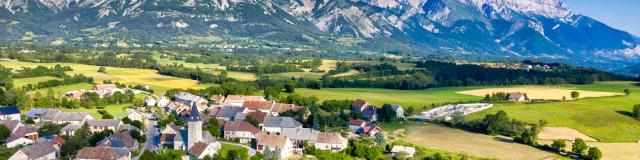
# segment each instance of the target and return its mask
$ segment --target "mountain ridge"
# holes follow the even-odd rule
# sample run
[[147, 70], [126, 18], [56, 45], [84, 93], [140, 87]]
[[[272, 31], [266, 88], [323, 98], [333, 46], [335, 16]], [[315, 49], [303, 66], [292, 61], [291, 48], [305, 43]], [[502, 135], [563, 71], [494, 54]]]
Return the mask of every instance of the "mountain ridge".
[[223, 44], [230, 39], [241, 41], [231, 37], [248, 37], [270, 43], [276, 43], [287, 48], [303, 46], [309, 48], [339, 50], [343, 49], [368, 50], [381, 52], [396, 51], [418, 55], [448, 55], [461, 58], [494, 59], [514, 59], [531, 58], [569, 63], [612, 71], [627, 67], [640, 61], [640, 40], [631, 34], [611, 27], [587, 16], [572, 13], [560, 0], [294, 0], [191, 0], [181, 1], [159, 0], [0, 0], [0, 31], [0, 36], [9, 37], [1, 41], [5, 43], [66, 44], [131, 47], [161, 44], [188, 47], [202, 47], [211, 44]]

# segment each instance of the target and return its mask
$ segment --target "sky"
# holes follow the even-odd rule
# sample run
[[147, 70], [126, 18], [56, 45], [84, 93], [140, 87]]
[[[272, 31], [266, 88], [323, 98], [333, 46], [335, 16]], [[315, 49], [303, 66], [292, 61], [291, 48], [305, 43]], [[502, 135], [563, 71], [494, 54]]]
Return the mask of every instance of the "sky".
[[582, 14], [591, 17], [617, 29], [623, 30], [640, 37], [640, 0], [562, 0], [568, 7], [572, 11], [577, 14]]

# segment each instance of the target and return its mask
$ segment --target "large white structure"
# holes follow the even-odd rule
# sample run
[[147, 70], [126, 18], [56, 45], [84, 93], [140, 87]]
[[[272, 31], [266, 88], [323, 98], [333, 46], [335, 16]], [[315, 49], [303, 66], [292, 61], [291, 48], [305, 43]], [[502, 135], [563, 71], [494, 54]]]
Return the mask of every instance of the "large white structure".
[[476, 112], [484, 110], [492, 107], [493, 105], [494, 104], [480, 103], [477, 103], [473, 104], [464, 104], [448, 105], [432, 109], [413, 116], [411, 116], [408, 118], [419, 119], [432, 120], [439, 119], [443, 119], [447, 120], [449, 118], [453, 117], [456, 113], [460, 113], [463, 115], [467, 115]]

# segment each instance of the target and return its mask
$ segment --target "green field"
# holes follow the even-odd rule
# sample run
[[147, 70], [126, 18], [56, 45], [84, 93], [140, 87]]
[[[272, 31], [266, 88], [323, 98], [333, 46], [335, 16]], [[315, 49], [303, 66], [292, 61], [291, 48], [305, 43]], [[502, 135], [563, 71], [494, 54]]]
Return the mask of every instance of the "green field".
[[580, 90], [614, 92], [621, 93], [626, 88], [631, 89], [632, 93], [630, 96], [607, 97], [597, 98], [590, 98], [566, 102], [534, 104], [523, 104], [519, 103], [513, 104], [497, 104], [493, 108], [480, 112], [469, 115], [467, 119], [478, 119], [484, 117], [484, 115], [503, 110], [508, 113], [510, 117], [520, 120], [531, 122], [536, 122], [541, 119], [548, 121], [550, 126], [559, 127], [566, 127], [576, 129], [600, 141], [609, 142], [615, 142], [630, 141], [637, 142], [640, 138], [640, 121], [636, 120], [629, 116], [633, 105], [640, 104], [640, 87], [638, 83], [624, 82], [605, 82], [588, 85], [569, 85]]
[[247, 150], [246, 148], [238, 146], [222, 143], [221, 144], [221, 148], [218, 152], [218, 155], [221, 155], [226, 156], [227, 152], [231, 150]]
[[[90, 89], [94, 86], [92, 84], [84, 83], [77, 83], [79, 84], [63, 85], [65, 86], [50, 87], [54, 92], [57, 95], [62, 95], [67, 92], [76, 90], [85, 89]], [[44, 95], [47, 93], [49, 88], [42, 88], [44, 89], [40, 89], [32, 91], [29, 93], [34, 93], [39, 92]]]
[[478, 101], [482, 99], [481, 97], [460, 94], [454, 93], [463, 90], [476, 89], [472, 87], [467, 87], [451, 88], [437, 88], [421, 90], [401, 90], [385, 89], [363, 88], [323, 88], [322, 90], [304, 89], [300, 88], [296, 89], [295, 93], [305, 96], [317, 96], [321, 101], [331, 99], [349, 99], [353, 100], [358, 98], [363, 99], [372, 104], [379, 106], [381, 106], [386, 103], [399, 104], [406, 107], [413, 106], [417, 108], [421, 108], [425, 106], [431, 106], [432, 103], [457, 102]]
[[93, 117], [97, 119], [101, 119], [102, 115], [97, 111], [101, 110], [105, 110], [109, 113], [115, 117], [113, 118], [119, 119], [123, 118], [127, 116], [127, 112], [126, 109], [127, 107], [133, 105], [131, 104], [114, 104], [112, 105], [108, 105], [103, 109], [94, 108], [90, 109], [85, 108], [81, 107], [74, 109], [60, 108], [61, 111], [70, 112], [85, 112], [90, 113]]
[[30, 84], [37, 84], [38, 82], [42, 82], [50, 80], [59, 79], [59, 78], [47, 76], [42, 76], [44, 77], [38, 77], [26, 78], [22, 78], [14, 79], [14, 86], [17, 87], [21, 87]]
[[[161, 75], [157, 74], [155, 70], [145, 69], [120, 68], [112, 67], [105, 67], [107, 74], [98, 72], [99, 66], [69, 63], [39, 63], [23, 62], [12, 60], [0, 60], [0, 65], [10, 68], [16, 68], [27, 67], [31, 68], [39, 66], [52, 67], [58, 64], [62, 66], [69, 66], [74, 70], [66, 73], [70, 75], [81, 74], [94, 78], [95, 83], [100, 83], [105, 80], [117, 81], [118, 82], [129, 85], [138, 85], [136, 84], [148, 85], [159, 94], [163, 94], [166, 90], [174, 88], [198, 88], [198, 89], [207, 87], [209, 85], [201, 85], [194, 80]], [[24, 84], [27, 83], [31, 83], [36, 80], [27, 80], [18, 83]]]
[[271, 74], [267, 74], [267, 77], [268, 75], [270, 79], [285, 80], [291, 79], [293, 77], [297, 79], [297, 78], [312, 79], [319, 79], [325, 74], [323, 73], [305, 72], [288, 72], [286, 73], [281, 73]]

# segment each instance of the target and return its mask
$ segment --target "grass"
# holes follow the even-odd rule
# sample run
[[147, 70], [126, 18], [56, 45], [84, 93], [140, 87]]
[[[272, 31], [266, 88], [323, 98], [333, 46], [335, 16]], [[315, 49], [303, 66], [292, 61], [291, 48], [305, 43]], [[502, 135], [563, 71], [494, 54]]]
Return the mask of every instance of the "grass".
[[575, 129], [602, 142], [637, 142], [640, 138], [640, 122], [629, 115], [632, 109], [632, 106], [639, 103], [640, 95], [640, 88], [637, 83], [627, 82], [605, 82], [588, 85], [569, 85], [581, 90], [612, 92], [622, 93], [625, 88], [631, 89], [632, 93], [630, 96], [625, 96], [594, 98], [589, 98], [566, 102], [534, 104], [524, 104], [520, 103], [510, 104], [496, 104], [493, 108], [472, 114], [467, 117], [469, 119], [479, 119], [488, 114], [494, 113], [500, 110], [504, 110], [512, 118], [529, 122], [536, 122], [539, 120], [544, 120], [548, 122], [548, 126], [555, 127], [566, 127]]
[[549, 157], [556, 157], [553, 153], [546, 152], [529, 146], [512, 142], [512, 140], [505, 138], [467, 132], [462, 130], [439, 126], [431, 124], [425, 124], [423, 125], [408, 127], [406, 133], [408, 135], [401, 140], [420, 146], [437, 150], [443, 150], [451, 152], [463, 153], [477, 156], [501, 159], [537, 160]]
[[[221, 148], [218, 152], [218, 155], [221, 155], [226, 156], [228, 151], [235, 150], [247, 150], [246, 148], [238, 146], [232, 145], [221, 143]], [[248, 154], [248, 151], [247, 152]]]
[[455, 93], [455, 92], [468, 89], [472, 89], [474, 87], [461, 87], [459, 88], [437, 88], [421, 90], [400, 90], [386, 89], [364, 88], [324, 88], [321, 90], [306, 89], [300, 88], [296, 89], [295, 93], [305, 96], [316, 96], [321, 101], [333, 99], [349, 99], [354, 100], [358, 98], [363, 99], [372, 104], [379, 106], [381, 106], [386, 103], [399, 104], [406, 107], [413, 106], [417, 109], [429, 106], [433, 103], [437, 104], [447, 102], [457, 102], [461, 101], [465, 102], [470, 101], [477, 101], [483, 99], [481, 97], [459, 94]]
[[8, 159], [14, 154], [18, 151], [18, 148], [7, 148], [4, 146], [0, 146], [0, 159]]
[[127, 116], [127, 113], [126, 108], [127, 108], [133, 104], [111, 104], [113, 105], [108, 105], [103, 109], [93, 108], [89, 109], [81, 107], [75, 109], [61, 108], [60, 109], [61, 111], [70, 112], [86, 112], [91, 114], [94, 118], [98, 119], [102, 119], [102, 115], [97, 111], [101, 110], [105, 110], [109, 113], [114, 116], [115, 119], [119, 119], [123, 118]]
[[[92, 84], [86, 83], [77, 83], [79, 84], [63, 85], [65, 86], [50, 87], [54, 92], [57, 95], [62, 95], [67, 92], [75, 90], [86, 89], [90, 89], [94, 86]], [[34, 93], [39, 92], [43, 95], [47, 95], [45, 94], [47, 93], [49, 88], [42, 88], [44, 89], [40, 89], [32, 91], [29, 93]]]
[[423, 159], [427, 158], [436, 154], [440, 154], [446, 156], [447, 156], [451, 159], [463, 159], [465, 158], [469, 160], [477, 160], [488, 159], [486, 158], [482, 158], [469, 155], [468, 155], [464, 153], [456, 153], [445, 151], [418, 146], [407, 142], [401, 141], [396, 141], [391, 144], [395, 145], [408, 146], [413, 147], [416, 149], [416, 153], [412, 159]]
[[317, 80], [321, 78], [324, 74], [324, 73], [305, 72], [288, 72], [286, 73], [281, 73], [271, 74], [267, 74], [271, 79], [284, 80], [288, 80], [292, 78], [290, 77], [298, 78], [311, 79], [315, 79]]
[[31, 68], [41, 66], [51, 67], [59, 64], [62, 66], [69, 66], [74, 70], [66, 73], [70, 75], [81, 74], [94, 78], [95, 83], [100, 83], [105, 80], [117, 81], [124, 84], [131, 85], [141, 84], [148, 85], [158, 93], [162, 94], [167, 90], [173, 88], [195, 88], [199, 89], [204, 87], [200, 85], [194, 80], [174, 77], [157, 74], [155, 70], [145, 69], [118, 68], [114, 67], [105, 67], [107, 74], [98, 72], [99, 66], [69, 63], [37, 63], [23, 62], [11, 60], [0, 60], [0, 65], [10, 68], [14, 68], [27, 67]]
[[42, 82], [50, 80], [59, 79], [59, 78], [47, 76], [42, 76], [44, 77], [37, 77], [27, 78], [23, 78], [13, 79], [14, 81], [14, 86], [18, 88], [29, 84], [37, 84], [38, 82]]

